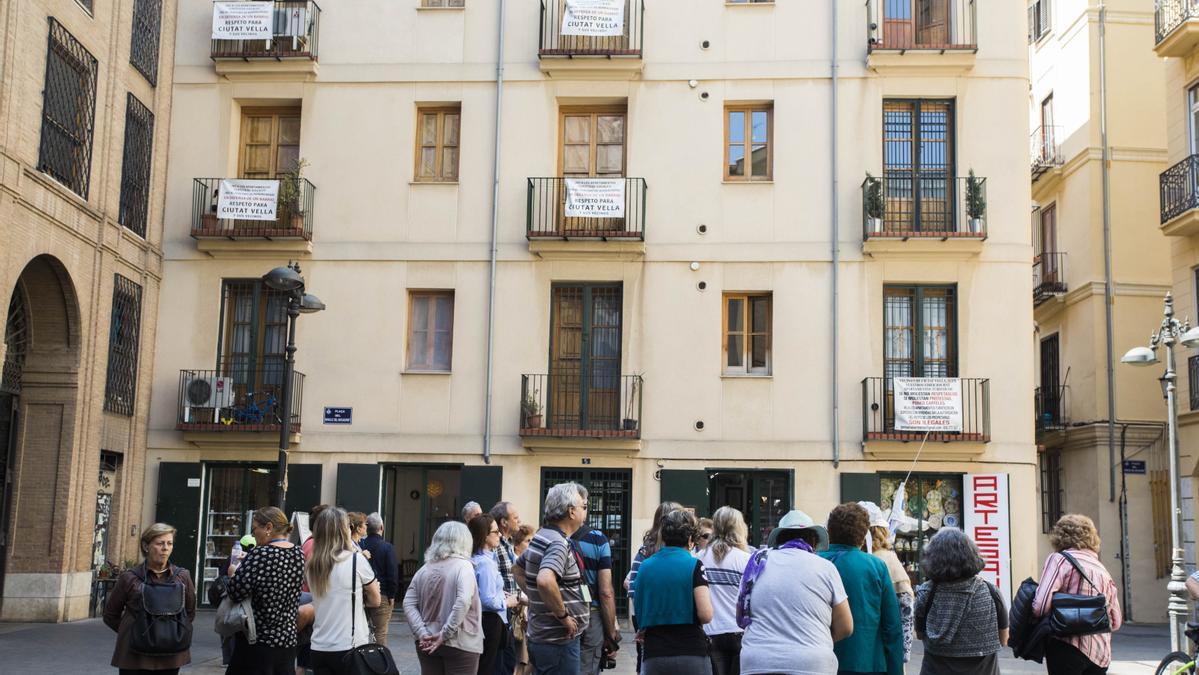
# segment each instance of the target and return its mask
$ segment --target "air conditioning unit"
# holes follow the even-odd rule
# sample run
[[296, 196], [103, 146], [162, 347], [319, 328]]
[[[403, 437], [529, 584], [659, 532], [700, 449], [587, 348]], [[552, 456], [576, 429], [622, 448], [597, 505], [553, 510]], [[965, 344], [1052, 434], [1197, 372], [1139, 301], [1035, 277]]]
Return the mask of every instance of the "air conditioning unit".
[[217, 423], [220, 419], [220, 409], [232, 407], [234, 403], [234, 382], [232, 377], [193, 377], [186, 381], [184, 391], [184, 402], [183, 419], [185, 423], [196, 422], [192, 417], [192, 408], [212, 409], [212, 422]]

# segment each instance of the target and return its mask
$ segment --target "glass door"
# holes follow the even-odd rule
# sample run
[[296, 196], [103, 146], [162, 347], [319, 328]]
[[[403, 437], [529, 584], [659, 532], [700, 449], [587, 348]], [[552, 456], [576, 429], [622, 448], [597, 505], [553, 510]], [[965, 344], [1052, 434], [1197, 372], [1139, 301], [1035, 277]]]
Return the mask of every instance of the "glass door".
[[423, 562], [425, 552], [437, 528], [445, 522], [459, 518], [463, 501], [460, 487], [461, 469], [457, 467], [413, 465], [393, 465], [384, 468], [383, 516], [385, 525], [385, 536], [395, 549], [405, 581], [409, 581]]
[[[931, 538], [943, 527], [963, 528], [963, 479], [961, 474], [912, 474], [905, 485], [905, 506], [900, 525], [896, 530], [895, 549], [914, 587], [926, 580], [920, 568], [920, 562], [923, 549]], [[892, 508], [893, 497], [904, 478], [904, 474], [881, 474], [880, 479], [880, 508], [886, 513]]]
[[234, 543], [250, 532], [251, 516], [254, 510], [271, 505], [271, 496], [274, 486], [274, 468], [270, 465], [208, 465], [207, 473], [205, 506], [202, 526], [203, 530], [202, 561], [202, 577], [197, 589], [197, 595], [203, 602], [207, 598], [206, 587], [217, 579], [220, 563], [229, 559]]
[[551, 351], [549, 370], [549, 388], [546, 401], [546, 429], [579, 430], [613, 430], [620, 429], [622, 296], [621, 284], [559, 284], [552, 288]]
[[731, 506], [741, 511], [748, 526], [748, 538], [751, 546], [762, 546], [771, 532], [778, 524], [781, 519], [791, 508], [790, 489], [790, 476], [788, 472], [762, 471], [736, 471], [716, 470], [709, 473], [710, 513], [723, 506]]
[[955, 230], [953, 163], [953, 107], [951, 101], [925, 100], [885, 100], [883, 111], [885, 196], [886, 200], [884, 226], [887, 231], [912, 231], [951, 232]]

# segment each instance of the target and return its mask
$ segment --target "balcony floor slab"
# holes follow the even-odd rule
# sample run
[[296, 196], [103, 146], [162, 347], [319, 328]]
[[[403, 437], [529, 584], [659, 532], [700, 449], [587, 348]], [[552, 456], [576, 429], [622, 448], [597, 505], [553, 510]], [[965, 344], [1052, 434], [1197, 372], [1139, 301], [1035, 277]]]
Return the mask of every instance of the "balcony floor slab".
[[[205, 430], [212, 425], [198, 424], [180, 424], [176, 427], [181, 430], [184, 442], [197, 447], [219, 449], [230, 449], [250, 447], [279, 447], [279, 426], [269, 425], [260, 425], [263, 429], [254, 431], [238, 430], [233, 431], [225, 430]], [[299, 431], [292, 431], [289, 436], [291, 445], [296, 446], [301, 443], [302, 435]]]
[[892, 75], [958, 75], [966, 73], [973, 69], [976, 59], [975, 51], [971, 49], [956, 51], [912, 50], [885, 50], [875, 49], [867, 55], [867, 68], [879, 74]]
[[228, 80], [260, 80], [311, 81], [316, 79], [319, 74], [319, 62], [312, 58], [297, 58], [277, 59], [273, 57], [243, 59], [225, 58], [214, 59], [215, 72]]
[[543, 239], [529, 238], [529, 251], [542, 259], [579, 260], [610, 259], [621, 260], [634, 260], [644, 257], [646, 248], [644, 240], [624, 238], [606, 239]]
[[216, 238], [196, 237], [196, 249], [215, 257], [236, 257], [240, 255], [259, 257], [263, 255], [280, 254], [287, 254], [291, 255], [308, 254], [312, 252], [312, 241], [299, 238], [277, 239], [255, 238]]
[[[641, 438], [634, 436], [616, 436], [603, 438], [585, 437], [571, 437], [544, 435], [525, 435], [531, 431], [547, 432], [545, 429], [527, 430], [521, 429], [521, 435], [522, 445], [531, 452], [560, 452], [564, 451], [597, 452], [615, 452], [620, 453], [641, 451]], [[639, 432], [616, 432], [635, 434]]]
[[644, 61], [639, 54], [632, 56], [622, 56], [578, 55], [571, 56], [561, 55], [543, 55], [539, 57], [539, 66], [541, 71], [551, 78], [560, 79], [608, 80], [631, 80], [639, 77], [644, 68]]
[[1154, 50], [1159, 57], [1188, 57], [1199, 43], [1199, 17], [1192, 17], [1182, 23], [1168, 34], [1163, 40], [1155, 45]]
[[873, 432], [867, 435], [864, 444], [864, 454], [872, 459], [913, 460], [919, 451], [921, 458], [931, 460], [966, 461], [976, 459], [984, 454], [989, 438], [981, 434], [966, 434], [958, 435], [930, 434], [928, 441], [921, 451], [921, 444], [924, 439], [924, 434], [902, 432], [894, 433]]
[[1168, 236], [1191, 236], [1199, 233], [1199, 209], [1191, 209], [1169, 220], [1160, 226], [1162, 233]]
[[883, 234], [870, 236], [863, 241], [863, 253], [873, 256], [885, 255], [890, 256], [916, 255], [921, 257], [951, 255], [971, 257], [981, 253], [986, 237], [981, 235], [963, 236], [959, 235], [945, 236], [908, 236]]

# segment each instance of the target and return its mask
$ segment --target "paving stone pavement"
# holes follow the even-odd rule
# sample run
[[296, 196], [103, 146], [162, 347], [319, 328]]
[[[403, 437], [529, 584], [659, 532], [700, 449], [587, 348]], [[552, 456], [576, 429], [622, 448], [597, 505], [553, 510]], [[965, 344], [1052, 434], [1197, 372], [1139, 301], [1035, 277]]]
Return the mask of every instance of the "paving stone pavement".
[[[66, 624], [36, 624], [0, 623], [0, 673], [25, 675], [115, 672], [109, 667], [114, 635], [98, 618]], [[1114, 661], [1109, 671], [1113, 675], [1137, 675], [1152, 674], [1160, 658], [1168, 652], [1169, 642], [1165, 624], [1131, 624], [1114, 635]], [[192, 651], [193, 663], [182, 672], [209, 675], [225, 672], [221, 662], [219, 640], [211, 629], [214, 613], [210, 610], [200, 610], [197, 615]], [[419, 667], [408, 628], [402, 620], [396, 619], [391, 623], [389, 644], [404, 675], [418, 675]], [[1045, 673], [1044, 667], [1031, 662], [1015, 660], [1005, 648], [1000, 665], [1001, 672], [1006, 674]], [[612, 673], [620, 675], [633, 675], [632, 636], [626, 632], [622, 650], [618, 654], [618, 667]], [[911, 661], [906, 668], [907, 674], [916, 675], [920, 670], [920, 645], [917, 644]]]

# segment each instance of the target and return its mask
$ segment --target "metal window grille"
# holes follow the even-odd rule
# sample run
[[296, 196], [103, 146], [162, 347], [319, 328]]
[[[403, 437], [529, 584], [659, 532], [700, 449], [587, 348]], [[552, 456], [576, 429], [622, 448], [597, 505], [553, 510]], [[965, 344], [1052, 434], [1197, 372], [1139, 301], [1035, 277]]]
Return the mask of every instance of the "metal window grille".
[[144, 238], [147, 232], [148, 209], [152, 159], [152, 147], [154, 114], [130, 92], [127, 98], [127, 107], [119, 211], [119, 223]]
[[94, 12], [93, 11], [93, 0], [76, 0], [76, 2], [84, 8], [90, 13]]
[[133, 15], [130, 63], [153, 85], [157, 84], [161, 19], [162, 0], [136, 0]]
[[1042, 523], [1043, 532], [1047, 534], [1063, 513], [1063, 498], [1061, 456], [1059, 451], [1045, 451], [1040, 458]]
[[94, 127], [95, 99], [98, 64], [97, 59], [56, 20], [50, 16], [38, 169], [58, 180], [85, 199], [89, 191], [92, 141]]
[[132, 417], [135, 397], [140, 331], [142, 288], [138, 284], [116, 273], [114, 277], [114, 289], [110, 328], [108, 365], [105, 392], [105, 410]]

